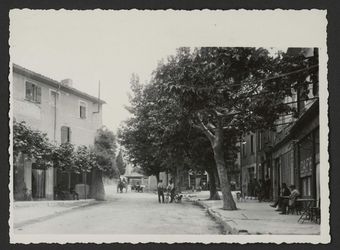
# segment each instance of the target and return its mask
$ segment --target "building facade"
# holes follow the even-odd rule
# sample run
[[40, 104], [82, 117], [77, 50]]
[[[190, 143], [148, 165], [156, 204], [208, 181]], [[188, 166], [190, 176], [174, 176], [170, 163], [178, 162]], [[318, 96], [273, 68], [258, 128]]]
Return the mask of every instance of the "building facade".
[[[98, 98], [91, 96], [72, 87], [72, 80], [68, 79], [59, 82], [15, 64], [13, 64], [12, 97], [13, 103], [12, 107], [13, 117], [17, 122], [24, 121], [30, 128], [46, 133], [49, 140], [56, 145], [62, 143], [69, 142], [77, 146], [84, 145], [88, 146], [93, 145], [97, 130], [102, 126], [102, 106], [105, 102]], [[17, 163], [19, 171], [15, 176], [15, 199], [23, 199], [22, 189], [30, 192], [33, 199], [54, 199], [54, 190], [58, 186], [65, 190], [76, 189], [78, 184], [85, 184], [84, 188], [78, 191], [88, 193], [90, 180], [89, 176], [78, 175], [69, 173], [62, 173], [53, 168], [49, 168], [45, 170], [35, 168], [34, 159], [30, 161], [23, 156]]]
[[[271, 198], [277, 199], [280, 194], [282, 183], [289, 185], [295, 185], [300, 191], [302, 197], [309, 198], [320, 199], [320, 182], [319, 178], [320, 170], [320, 161], [319, 153], [320, 149], [319, 120], [318, 81], [308, 85], [307, 94], [302, 95], [300, 91], [292, 89], [292, 96], [281, 100], [297, 110], [297, 115], [283, 115], [276, 123], [275, 130], [258, 131], [245, 136], [241, 148], [242, 185], [246, 191], [251, 179], [263, 180], [267, 175], [271, 182]], [[319, 55], [317, 49], [295, 49], [287, 53], [298, 53], [307, 51], [308, 57], [314, 57]], [[256, 146], [255, 153], [252, 149]]]

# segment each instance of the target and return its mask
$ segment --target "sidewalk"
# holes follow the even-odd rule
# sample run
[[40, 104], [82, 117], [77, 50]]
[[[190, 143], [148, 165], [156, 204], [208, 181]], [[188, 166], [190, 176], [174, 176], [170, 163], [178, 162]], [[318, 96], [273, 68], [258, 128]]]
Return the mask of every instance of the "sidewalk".
[[236, 203], [238, 210], [234, 211], [222, 210], [222, 201], [210, 201], [206, 200], [209, 196], [209, 192], [199, 192], [186, 195], [187, 199], [205, 208], [209, 214], [221, 224], [227, 233], [232, 234], [279, 234], [312, 235], [320, 234], [320, 225], [313, 222], [307, 221], [300, 223], [298, 221], [300, 215], [280, 215], [274, 208], [270, 207], [268, 202], [259, 202], [256, 200], [248, 200]]
[[43, 201], [30, 201], [14, 202], [13, 216], [12, 214], [14, 228], [21, 227], [25, 225], [41, 221], [51, 218], [75, 209], [96, 204], [99, 203], [93, 199], [88, 199], [86, 200], [79, 200]]

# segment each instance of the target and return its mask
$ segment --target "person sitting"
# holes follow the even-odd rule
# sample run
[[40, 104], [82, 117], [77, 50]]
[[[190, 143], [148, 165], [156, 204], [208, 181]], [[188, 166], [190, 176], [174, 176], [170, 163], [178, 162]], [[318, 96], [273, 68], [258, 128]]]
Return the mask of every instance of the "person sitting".
[[73, 189], [75, 188], [71, 188], [70, 190], [70, 194], [72, 195], [73, 200], [79, 200], [79, 194]]
[[286, 214], [287, 212], [287, 207], [294, 207], [295, 205], [296, 198], [300, 196], [300, 192], [296, 189], [295, 185], [290, 185], [291, 193], [289, 196], [289, 200], [285, 199], [282, 204], [282, 212], [279, 214]]
[[282, 207], [284, 199], [286, 199], [283, 197], [288, 197], [291, 193], [286, 184], [287, 183], [282, 183], [282, 187], [279, 198], [278, 197], [277, 201], [273, 204], [269, 206], [276, 208], [278, 205], [278, 209], [275, 211], [282, 211]]

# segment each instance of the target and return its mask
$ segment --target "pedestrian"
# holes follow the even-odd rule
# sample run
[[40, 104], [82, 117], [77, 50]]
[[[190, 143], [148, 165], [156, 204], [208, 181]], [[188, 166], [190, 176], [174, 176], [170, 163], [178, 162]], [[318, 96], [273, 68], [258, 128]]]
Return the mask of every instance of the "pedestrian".
[[161, 180], [159, 180], [159, 182], [157, 186], [158, 196], [159, 203], [161, 203], [161, 197], [162, 199], [162, 203], [164, 203], [164, 188], [163, 181]]
[[170, 179], [169, 184], [167, 190], [168, 188], [168, 192], [170, 192], [170, 203], [172, 203], [174, 199], [175, 195], [175, 189], [174, 184], [172, 179]]
[[287, 183], [282, 183], [282, 185], [280, 186], [282, 186], [279, 198], [277, 200], [273, 205], [269, 205], [272, 207], [276, 208], [278, 205], [278, 209], [275, 211], [282, 211], [283, 203], [285, 198], [283, 197], [289, 197], [291, 193], [286, 184]]
[[264, 182], [265, 188], [265, 199], [266, 201], [270, 201], [270, 193], [271, 185], [271, 181], [268, 175], [266, 175], [265, 180], [265, 184]]
[[287, 212], [287, 207], [294, 207], [296, 199], [300, 196], [300, 193], [298, 189], [296, 189], [295, 185], [290, 185], [290, 188], [291, 192], [289, 196], [289, 199], [285, 199], [282, 204], [282, 212], [279, 214], [286, 214]]

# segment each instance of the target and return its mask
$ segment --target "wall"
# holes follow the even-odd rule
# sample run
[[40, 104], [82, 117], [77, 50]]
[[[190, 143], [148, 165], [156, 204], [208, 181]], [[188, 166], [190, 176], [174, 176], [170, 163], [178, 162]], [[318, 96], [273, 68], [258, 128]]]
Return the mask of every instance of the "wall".
[[[39, 130], [46, 134], [51, 142], [55, 141], [57, 144], [61, 143], [61, 127], [64, 126], [70, 127], [71, 131], [70, 142], [77, 146], [82, 145], [88, 146], [93, 145], [97, 129], [101, 127], [102, 123], [102, 106], [99, 107], [99, 113], [95, 113], [98, 109], [98, 104], [88, 100], [63, 91], [59, 91], [56, 107], [50, 93], [53, 90], [58, 92], [58, 89], [50, 86], [44, 83], [38, 82], [20, 74], [13, 72], [13, 82], [12, 87], [13, 105], [12, 103], [13, 117], [18, 121], [25, 121], [27, 125], [33, 129]], [[27, 80], [41, 87], [41, 103], [36, 103], [26, 100], [26, 82]], [[46, 176], [45, 189], [46, 199], [53, 199], [56, 176], [52, 168], [46, 171]], [[31, 189], [31, 163], [25, 162], [24, 167], [24, 179], [28, 188]], [[80, 100], [87, 104], [87, 115], [86, 119], [80, 119], [79, 104]]]
[[[55, 137], [57, 143], [61, 142], [61, 126], [67, 126], [71, 128], [71, 142], [77, 145], [89, 145], [93, 144], [96, 131], [102, 124], [101, 106], [99, 114], [94, 114], [98, 109], [98, 105], [92, 102], [80, 97], [60, 91], [57, 103], [56, 128], [54, 132], [55, 113], [55, 108], [50, 94], [50, 90], [59, 91], [45, 84], [34, 81], [14, 72], [13, 77], [13, 115], [17, 121], [26, 121], [26, 123], [34, 129], [38, 129], [47, 134], [50, 140], [54, 140]], [[38, 104], [25, 100], [25, 81], [28, 80], [40, 86], [42, 91], [42, 97], [41, 104]], [[81, 119], [79, 113], [79, 101], [87, 102], [87, 119]]]

